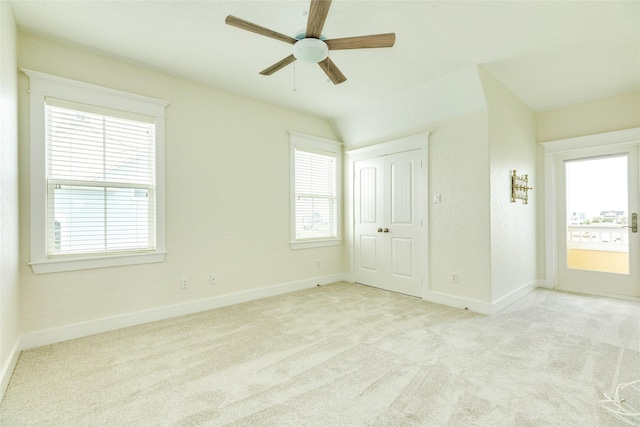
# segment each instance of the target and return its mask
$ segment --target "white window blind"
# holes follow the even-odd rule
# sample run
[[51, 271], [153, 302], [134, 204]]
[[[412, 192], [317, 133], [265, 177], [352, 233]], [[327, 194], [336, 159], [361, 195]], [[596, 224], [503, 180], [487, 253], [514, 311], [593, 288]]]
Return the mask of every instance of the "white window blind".
[[155, 228], [156, 211], [155, 140], [155, 118], [48, 98], [45, 109], [45, 124], [47, 169], [47, 256], [83, 254], [112, 254], [154, 251], [156, 247]]
[[325, 152], [296, 147], [295, 152], [295, 214], [295, 240], [320, 239], [336, 239], [338, 234], [337, 183], [337, 157], [335, 153]]

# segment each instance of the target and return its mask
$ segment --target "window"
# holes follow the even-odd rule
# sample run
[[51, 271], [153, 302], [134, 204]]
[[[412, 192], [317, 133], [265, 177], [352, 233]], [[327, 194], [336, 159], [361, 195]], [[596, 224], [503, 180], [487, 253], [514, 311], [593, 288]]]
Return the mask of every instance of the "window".
[[340, 202], [339, 181], [341, 166], [340, 143], [297, 133], [290, 131], [292, 168], [291, 167], [292, 221], [291, 243], [293, 248], [305, 248], [340, 244]]
[[164, 110], [166, 102], [130, 94], [31, 71], [23, 70], [30, 78], [31, 173], [31, 264], [35, 273], [42, 273], [163, 261], [164, 257]]

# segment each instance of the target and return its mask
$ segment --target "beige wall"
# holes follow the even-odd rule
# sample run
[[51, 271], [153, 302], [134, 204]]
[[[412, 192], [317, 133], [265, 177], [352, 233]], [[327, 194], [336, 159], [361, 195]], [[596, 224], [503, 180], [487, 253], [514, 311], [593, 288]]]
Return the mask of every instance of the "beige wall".
[[537, 114], [537, 142], [544, 142], [631, 128], [640, 127], [640, 91], [630, 93], [542, 113]]
[[[429, 148], [429, 216], [429, 287], [430, 291], [465, 299], [489, 303], [491, 298], [490, 241], [491, 230], [490, 215], [490, 196], [488, 123], [487, 112], [479, 112], [462, 117], [431, 124]], [[458, 273], [459, 283], [451, 283], [450, 276], [452, 272]], [[441, 194], [441, 203], [435, 204], [433, 198], [437, 194]]]
[[[429, 190], [425, 195], [429, 209], [429, 256], [423, 260], [429, 267], [427, 299], [466, 307], [468, 300], [489, 304], [491, 297], [490, 244], [490, 193], [487, 109], [477, 67], [470, 67], [429, 83], [409, 93], [401, 93], [372, 105], [368, 109], [337, 120], [336, 125], [348, 148], [355, 148], [423, 132], [430, 132], [428, 168]], [[451, 283], [451, 272], [458, 273], [459, 283]], [[436, 194], [441, 194], [441, 203], [435, 204], [432, 197]]]
[[[536, 253], [536, 207], [535, 194], [529, 205], [511, 203], [510, 170], [531, 175], [531, 186], [536, 186], [536, 116], [528, 107], [481, 67], [472, 67], [454, 75], [440, 79], [438, 88], [428, 84], [412, 95], [402, 94], [368, 110], [336, 122], [349, 148], [379, 141], [381, 136], [396, 137], [429, 130], [429, 193], [425, 195], [429, 200], [429, 290], [433, 299], [458, 304], [465, 301], [482, 303], [484, 308], [500, 299], [526, 286], [535, 286], [537, 282]], [[451, 283], [452, 272], [458, 273], [458, 283]], [[432, 197], [440, 193], [441, 203], [435, 204]], [[375, 136], [371, 128], [380, 130]]]
[[17, 88], [16, 26], [9, 3], [0, 0], [0, 401], [17, 357], [17, 350], [21, 329], [19, 317], [20, 315], [18, 259], [19, 247], [18, 178]]
[[[24, 294], [23, 313], [25, 333], [200, 300], [212, 297], [340, 273], [344, 271], [341, 246], [293, 251], [289, 245], [289, 129], [330, 139], [336, 138], [330, 122], [255, 101], [25, 34], [19, 33], [18, 66], [169, 101], [166, 113], [166, 222], [168, 254], [164, 263], [36, 275], [29, 269], [29, 235], [28, 220], [21, 223], [21, 278]], [[28, 107], [28, 78], [22, 74], [19, 78], [21, 218], [29, 218]], [[208, 284], [208, 273], [217, 273], [219, 285], [212, 286]], [[179, 287], [181, 276], [189, 276], [189, 288], [184, 290]], [[316, 260], [321, 260], [321, 268], [316, 268]]]
[[[336, 140], [331, 122], [286, 110], [29, 35], [18, 33], [18, 66], [171, 101], [167, 111], [167, 258], [165, 263], [73, 272], [34, 275], [29, 267], [29, 221], [20, 223], [20, 252], [23, 328], [27, 333], [276, 285], [346, 272], [347, 268], [343, 246], [293, 251], [289, 248], [289, 154], [287, 129]], [[431, 132], [429, 147], [429, 290], [446, 295], [489, 303], [544, 275], [543, 171], [539, 156], [536, 163], [535, 132], [539, 141], [640, 125], [638, 93], [536, 115], [502, 85], [480, 68], [445, 79], [440, 87], [425, 86], [414, 95], [406, 94], [372, 107], [371, 111], [335, 123], [350, 149], [423, 131]], [[19, 79], [20, 131], [20, 218], [29, 218], [28, 111], [28, 78], [22, 75]], [[510, 203], [509, 170], [529, 173], [534, 190], [529, 206]], [[219, 286], [208, 285], [208, 273], [218, 273]], [[181, 276], [189, 276], [190, 287], [183, 291], [179, 285]], [[459, 284], [450, 284], [450, 272], [459, 273]], [[17, 301], [17, 278], [9, 281], [16, 294], [9, 297]], [[433, 194], [441, 194], [442, 204], [433, 204]], [[377, 117], [379, 132], [367, 125]], [[7, 63], [3, 40], [3, 70]], [[7, 162], [15, 172], [15, 159]], [[536, 215], [538, 219], [536, 246]]]
[[[480, 68], [481, 78], [488, 107], [490, 176], [491, 184], [491, 301], [494, 302], [526, 285], [535, 285], [537, 278], [536, 255], [536, 200], [533, 191], [537, 191], [536, 166], [536, 114], [495, 78]], [[528, 204], [524, 206], [521, 200], [511, 203], [511, 173], [515, 169], [518, 175], [529, 174], [529, 186], [534, 188]]]

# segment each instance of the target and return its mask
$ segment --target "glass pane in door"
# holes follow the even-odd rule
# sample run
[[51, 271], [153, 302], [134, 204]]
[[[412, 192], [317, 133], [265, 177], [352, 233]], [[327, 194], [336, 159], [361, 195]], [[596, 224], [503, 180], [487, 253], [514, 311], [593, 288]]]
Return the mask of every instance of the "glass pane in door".
[[567, 224], [567, 268], [572, 269], [596, 271], [612, 273], [629, 274], [629, 230], [627, 226], [629, 221], [628, 200], [628, 155], [565, 161]]

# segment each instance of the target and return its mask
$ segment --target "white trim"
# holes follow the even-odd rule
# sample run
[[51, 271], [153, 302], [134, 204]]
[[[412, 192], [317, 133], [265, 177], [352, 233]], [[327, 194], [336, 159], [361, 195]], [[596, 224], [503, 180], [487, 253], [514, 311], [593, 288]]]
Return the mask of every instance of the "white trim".
[[576, 137], [559, 140], [550, 141], [540, 143], [543, 145], [545, 153], [552, 153], [565, 152], [580, 149], [593, 148], [618, 144], [640, 142], [640, 128], [632, 128], [628, 129]]
[[381, 156], [391, 154], [418, 149], [424, 149], [428, 146], [429, 132], [425, 132], [410, 136], [382, 143], [346, 151], [345, 154], [349, 159], [350, 162], [372, 158]]
[[8, 386], [13, 373], [16, 366], [21, 352], [22, 346], [22, 340], [19, 338], [16, 342], [11, 350], [9, 358], [2, 368], [0, 372], [0, 403], [3, 398]]
[[556, 287], [557, 279], [557, 204], [556, 184], [557, 178], [556, 155], [552, 153], [545, 153], [544, 157], [545, 183], [545, 256], [546, 274], [545, 281], [548, 287], [552, 289]]
[[[289, 130], [290, 142], [290, 246], [293, 250], [314, 248], [332, 246], [339, 246], [342, 242], [342, 220], [343, 216], [342, 207], [342, 166], [343, 162], [342, 157], [342, 143], [337, 141], [322, 138]], [[304, 151], [306, 148], [308, 151], [317, 150], [321, 152], [335, 154], [336, 158], [336, 210], [337, 214], [336, 223], [336, 234], [335, 238], [304, 239], [296, 240], [295, 184], [295, 153], [296, 147], [300, 147]]]
[[540, 286], [540, 281], [534, 280], [517, 289], [502, 297], [496, 300], [491, 303], [491, 307], [493, 311], [491, 314], [495, 314], [499, 312], [503, 309], [525, 296]]
[[[169, 102], [64, 78], [26, 69], [20, 70], [30, 78], [29, 94], [30, 98], [30, 213], [30, 264], [35, 274], [127, 265], [155, 262], [162, 262], [166, 251], [165, 180], [165, 109]], [[45, 103], [48, 96], [81, 103], [147, 115], [155, 118], [156, 145], [155, 149], [156, 181], [156, 249], [154, 253], [131, 254], [121, 254], [117, 256], [106, 256], [101, 259], [76, 257], [62, 260], [48, 257], [46, 245], [47, 233], [46, 215], [47, 197], [46, 181], [45, 114]]]
[[545, 191], [545, 251], [546, 273], [545, 287], [556, 289], [558, 278], [557, 250], [558, 246], [557, 225], [557, 170], [556, 165], [558, 156], [567, 153], [574, 153], [578, 154], [582, 151], [603, 147], [625, 147], [640, 143], [640, 127], [622, 130], [540, 143], [544, 149]]
[[491, 304], [486, 302], [465, 298], [455, 296], [438, 292], [427, 290], [423, 296], [424, 301], [445, 305], [456, 308], [473, 311], [474, 312], [487, 315], [493, 314], [491, 308]]
[[333, 149], [339, 153], [344, 143], [337, 141], [323, 138], [291, 130], [289, 130], [288, 133], [293, 144], [300, 144], [308, 147], [310, 146], [317, 149], [325, 151], [327, 150], [327, 145], [336, 147]]
[[153, 253], [141, 253], [113, 256], [107, 256], [91, 258], [58, 259], [53, 261], [33, 262], [29, 263], [35, 274], [39, 274], [89, 269], [128, 265], [163, 262], [167, 252], [155, 252]]
[[342, 273], [333, 275], [323, 276], [230, 294], [136, 312], [114, 316], [43, 330], [35, 331], [23, 335], [21, 349], [24, 350], [77, 338], [151, 322], [237, 304], [310, 288], [319, 285], [324, 285], [347, 279]]
[[[129, 111], [157, 117], [165, 118], [165, 107], [169, 105], [168, 101], [158, 99], [130, 93], [48, 74], [27, 69], [21, 68], [22, 72], [30, 78], [30, 93], [47, 96], [120, 110]], [[96, 92], [101, 95], [96, 97]]]
[[583, 295], [592, 295], [605, 297], [609, 298], [613, 298], [640, 302], [640, 297], [636, 297], [632, 296], [605, 292], [591, 291], [586, 292], [585, 290], [581, 289], [574, 288], [562, 286], [557, 286], [555, 289], [559, 291], [575, 293]]
[[506, 295], [491, 303], [451, 295], [432, 291], [426, 291], [423, 298], [427, 301], [467, 310], [486, 315], [494, 315], [503, 309], [520, 299], [540, 286], [540, 282], [535, 280], [526, 284]]
[[290, 242], [291, 248], [294, 249], [304, 249], [320, 247], [337, 246], [342, 245], [342, 239], [329, 239], [327, 240], [318, 240], [304, 241]]
[[546, 280], [538, 280], [537, 285], [538, 288], [543, 288], [552, 290], [553, 288], [553, 287], [547, 284]]

